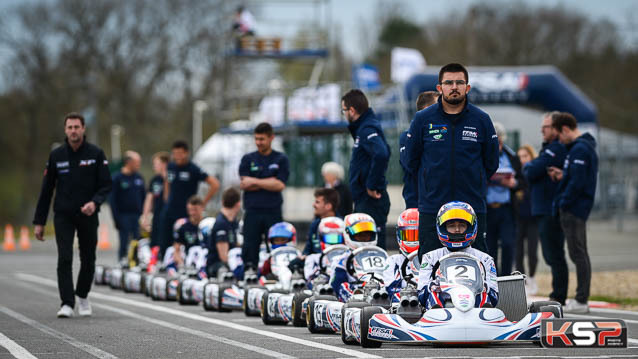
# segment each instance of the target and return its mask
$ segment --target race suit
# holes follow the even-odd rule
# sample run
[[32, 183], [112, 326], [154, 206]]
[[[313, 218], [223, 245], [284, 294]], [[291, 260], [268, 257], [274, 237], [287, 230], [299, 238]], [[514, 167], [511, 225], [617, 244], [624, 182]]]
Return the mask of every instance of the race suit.
[[[433, 273], [433, 269], [438, 263], [441, 258], [448, 254], [453, 253], [448, 248], [444, 247], [428, 252], [423, 256], [419, 273], [418, 284], [418, 298], [420, 302], [427, 310], [436, 305], [443, 307], [443, 303], [446, 298], [447, 293], [443, 292], [430, 292], [430, 284], [434, 282]], [[477, 258], [482, 264], [485, 270], [485, 282], [487, 289], [477, 296], [475, 303], [475, 307], [481, 307], [488, 301], [494, 308], [497, 304], [498, 300], [498, 293], [497, 274], [493, 258], [487, 254], [476, 249], [469, 247], [456, 251], [469, 254]]]
[[349, 250], [341, 256], [335, 259], [330, 268], [331, 275], [330, 278], [330, 284], [339, 300], [346, 303], [353, 294], [354, 289], [361, 285], [358, 279], [350, 275], [347, 270], [346, 265], [352, 252]]
[[393, 303], [397, 303], [401, 301], [400, 300], [399, 292], [407, 286], [407, 281], [402, 277], [401, 268], [407, 259], [403, 254], [397, 254], [390, 256], [387, 260], [388, 268], [384, 271], [383, 276], [385, 287], [388, 293], [391, 298]]
[[[203, 279], [207, 278], [206, 271], [206, 266], [208, 249], [197, 245], [189, 248], [188, 253], [184, 253], [184, 246], [181, 246], [181, 256], [184, 261], [184, 266], [194, 268], [198, 270], [198, 278]], [[164, 258], [164, 265], [167, 270], [168, 276], [171, 277], [175, 276], [177, 272], [177, 264], [174, 260], [174, 247], [171, 246], [167, 248]]]

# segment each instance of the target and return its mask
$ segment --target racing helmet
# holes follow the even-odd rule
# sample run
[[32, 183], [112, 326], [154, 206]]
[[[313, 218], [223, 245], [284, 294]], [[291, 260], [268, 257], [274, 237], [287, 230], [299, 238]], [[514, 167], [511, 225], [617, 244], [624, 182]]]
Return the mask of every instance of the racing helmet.
[[407, 257], [411, 253], [418, 250], [419, 246], [418, 230], [419, 226], [419, 213], [417, 208], [411, 208], [403, 211], [399, 216], [397, 222], [396, 238], [397, 240], [399, 249], [402, 254]]
[[212, 217], [206, 217], [200, 221], [198, 226], [202, 235], [204, 238], [208, 238], [210, 235], [212, 231], [214, 225], [216, 221], [216, 218]]
[[296, 231], [295, 227], [291, 224], [287, 222], [279, 222], [270, 227], [268, 234], [268, 240], [272, 249], [287, 245], [295, 245], [296, 241]]
[[[366, 213], [353, 213], [346, 216], [344, 220], [345, 226], [345, 244], [352, 250], [362, 247], [369, 246], [376, 246], [377, 242], [377, 228], [374, 219]], [[365, 232], [370, 232], [369, 239], [363, 240], [360, 238], [355, 239], [355, 236]]]
[[[437, 215], [436, 224], [437, 231], [440, 242], [446, 247], [451, 250], [457, 250], [471, 246], [477, 235], [477, 217], [472, 207], [467, 203], [458, 201], [454, 201], [445, 204], [441, 207]], [[449, 233], [446, 224], [451, 221], [464, 221], [467, 225], [466, 230], [462, 233]]]
[[340, 244], [344, 244], [344, 235], [345, 225], [343, 220], [337, 217], [327, 217], [320, 220], [317, 232], [321, 246], [322, 251], [326, 248], [333, 245]]

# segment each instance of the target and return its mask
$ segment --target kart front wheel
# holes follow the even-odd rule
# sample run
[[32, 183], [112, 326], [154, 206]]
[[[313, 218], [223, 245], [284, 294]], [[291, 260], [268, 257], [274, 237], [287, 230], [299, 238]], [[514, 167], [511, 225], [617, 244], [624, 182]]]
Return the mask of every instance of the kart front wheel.
[[233, 310], [225, 308], [222, 306], [223, 302], [223, 298], [225, 290], [231, 288], [231, 285], [225, 284], [220, 284], [218, 288], [218, 311], [221, 312], [230, 312]]
[[366, 302], [348, 302], [342, 307], [341, 312], [341, 334], [342, 342], [347, 345], [353, 345], [358, 344], [356, 340], [349, 339], [346, 337], [345, 322], [345, 310], [348, 308], [363, 308], [371, 305]]
[[297, 327], [301, 327], [306, 326], [306, 321], [302, 312], [304, 299], [305, 300], [311, 296], [306, 293], [301, 292], [294, 294], [292, 301], [292, 319], [293, 326]]
[[207, 311], [214, 311], [215, 309], [210, 301], [208, 293], [207, 288], [210, 284], [211, 283], [206, 283], [203, 289], [204, 296], [203, 297], [203, 306], [206, 312]]
[[265, 291], [262, 296], [261, 301], [261, 313], [260, 313], [262, 320], [265, 325], [283, 325], [287, 324], [286, 322], [270, 316], [268, 311], [269, 301], [269, 292]]
[[368, 339], [369, 326], [369, 322], [373, 315], [382, 313], [382, 309], [379, 307], [373, 306], [362, 308], [361, 313], [360, 325], [361, 327], [361, 346], [364, 348], [377, 348], [381, 347], [382, 343], [374, 340]]

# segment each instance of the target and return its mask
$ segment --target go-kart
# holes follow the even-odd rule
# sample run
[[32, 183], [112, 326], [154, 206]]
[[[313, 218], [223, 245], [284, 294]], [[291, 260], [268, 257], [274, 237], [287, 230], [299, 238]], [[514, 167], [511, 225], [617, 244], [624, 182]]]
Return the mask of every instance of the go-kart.
[[352, 321], [354, 336], [360, 335], [360, 342], [363, 347], [379, 347], [383, 343], [438, 344], [486, 344], [498, 342], [521, 341], [539, 342], [540, 320], [563, 316], [559, 302], [538, 302], [531, 305], [527, 314], [516, 322], [509, 321], [502, 310], [488, 305], [481, 308], [475, 308], [476, 296], [485, 290], [479, 259], [465, 253], [450, 253], [439, 260], [441, 277], [438, 277], [441, 290], [450, 298], [444, 301], [443, 307], [427, 310], [416, 322], [413, 316], [405, 316], [398, 312], [393, 314], [386, 308], [375, 306], [362, 308], [360, 315], [360, 326], [356, 326], [356, 320]]
[[355, 289], [347, 303], [339, 302], [335, 296], [312, 296], [308, 301], [306, 320], [308, 330], [312, 333], [337, 333], [341, 331], [342, 307], [361, 307], [373, 305], [384, 307], [390, 307], [390, 298], [383, 284], [383, 272], [388, 266], [387, 262], [388, 254], [383, 249], [376, 247], [363, 247], [355, 250], [348, 258], [346, 265], [346, 270], [352, 277], [357, 278], [358, 283], [354, 284]]
[[150, 296], [152, 300], [178, 301], [178, 287], [180, 282], [188, 278], [197, 278], [199, 270], [192, 268], [183, 268], [173, 275], [169, 276], [165, 274], [160, 274], [152, 276], [150, 290]]
[[134, 250], [135, 256], [134, 254], [130, 269], [123, 270], [122, 279], [122, 289], [128, 293], [141, 293], [144, 286], [143, 280], [143, 273], [145, 273], [151, 261], [152, 255], [152, 251], [150, 245], [150, 239], [144, 238], [138, 241]]

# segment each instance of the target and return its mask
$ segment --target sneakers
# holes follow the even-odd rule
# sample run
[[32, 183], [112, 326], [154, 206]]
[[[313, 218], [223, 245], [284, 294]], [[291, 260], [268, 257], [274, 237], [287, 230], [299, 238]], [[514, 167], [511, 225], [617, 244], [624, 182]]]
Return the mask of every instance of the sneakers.
[[580, 314], [585, 314], [589, 312], [589, 307], [587, 303], [581, 303], [576, 300], [570, 300], [564, 308], [563, 306], [563, 311], [567, 313]]
[[73, 308], [68, 305], [63, 305], [57, 313], [57, 317], [60, 318], [68, 318], [72, 317], [74, 313]]
[[535, 277], [529, 277], [527, 278], [526, 279], [526, 283], [525, 287], [527, 295], [531, 296], [537, 294], [538, 290], [538, 286], [534, 278]]
[[82, 298], [78, 297], [78, 314], [81, 316], [91, 316], [92, 314], [92, 309], [89, 301], [88, 298]]

